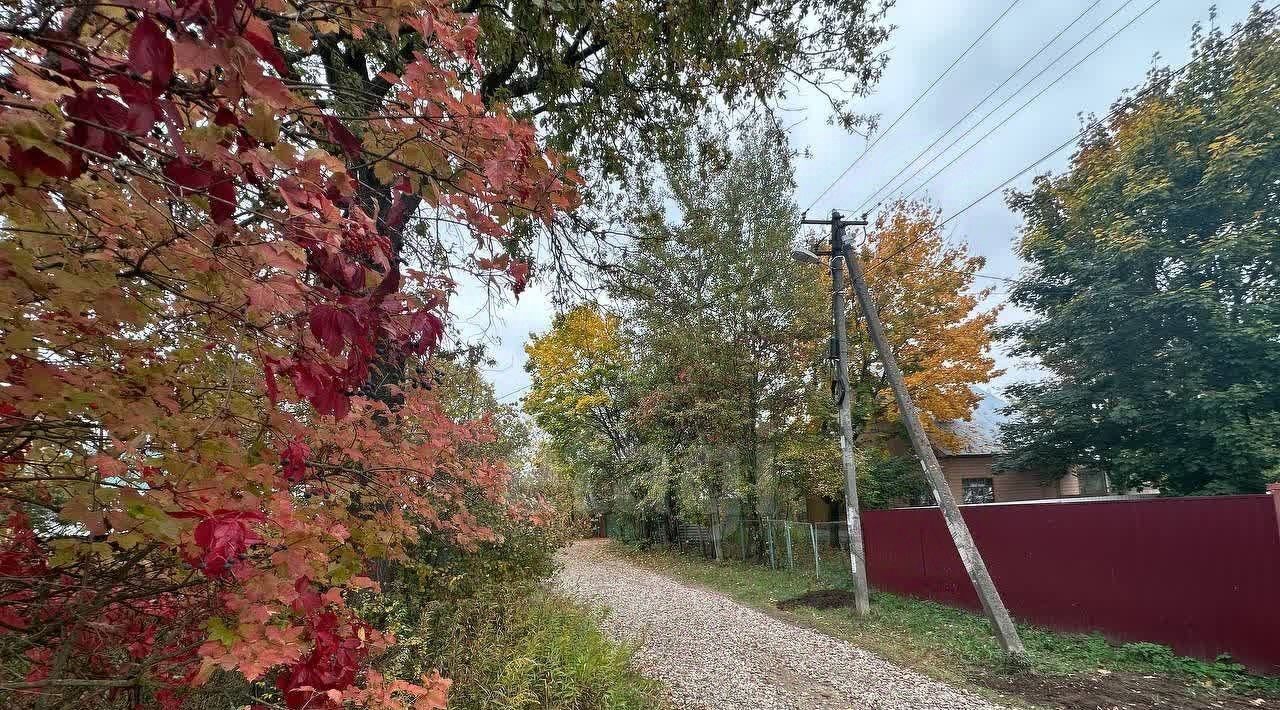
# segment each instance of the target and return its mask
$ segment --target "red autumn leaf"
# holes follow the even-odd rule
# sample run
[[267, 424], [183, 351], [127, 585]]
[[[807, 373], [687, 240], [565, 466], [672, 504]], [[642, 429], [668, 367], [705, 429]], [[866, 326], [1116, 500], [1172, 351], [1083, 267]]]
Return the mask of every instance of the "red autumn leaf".
[[435, 348], [439, 343], [443, 335], [443, 322], [437, 313], [424, 310], [414, 314], [411, 323], [408, 343], [411, 350], [419, 354], [426, 354]]
[[184, 195], [190, 192], [198, 192], [208, 189], [212, 183], [213, 173], [211, 167], [207, 161], [199, 160], [193, 161], [186, 158], [172, 160], [166, 164], [163, 170], [165, 176], [181, 187], [180, 194]]
[[125, 128], [130, 133], [136, 135], [142, 135], [151, 129], [161, 114], [161, 109], [153, 96], [150, 88], [124, 75], [116, 75], [109, 78], [107, 82], [117, 87], [121, 97], [128, 106], [128, 115]]
[[370, 295], [370, 299], [376, 302], [381, 300], [398, 290], [400, 286], [401, 277], [398, 265], [392, 264], [382, 280]]
[[236, 188], [230, 176], [224, 176], [212, 182], [209, 188], [210, 215], [215, 224], [225, 224], [231, 221], [234, 215], [236, 207]]
[[66, 103], [64, 111], [73, 124], [70, 137], [72, 143], [97, 155], [91, 157], [115, 158], [124, 150], [126, 143], [123, 134], [129, 126], [129, 113], [126, 107], [102, 91], [97, 89], [80, 93]]
[[359, 638], [362, 627], [359, 623], [341, 623], [334, 613], [326, 611], [310, 616], [308, 625], [313, 644], [312, 652], [308, 657], [277, 677], [276, 686], [285, 693], [286, 705], [290, 708], [316, 707], [316, 696], [325, 691], [346, 688], [353, 683], [360, 664], [368, 654], [368, 648]]
[[149, 17], [145, 17], [136, 25], [129, 42], [128, 57], [130, 68], [137, 73], [150, 76], [153, 96], [160, 96], [171, 81], [174, 69], [174, 53], [173, 46], [161, 27]]
[[207, 576], [218, 577], [226, 572], [228, 564], [237, 559], [251, 546], [263, 542], [262, 538], [249, 528], [248, 523], [264, 520], [260, 513], [219, 510], [210, 513], [189, 512], [171, 513], [173, 517], [201, 517], [194, 531], [194, 542], [200, 549], [200, 556], [188, 556], [188, 562], [204, 571]]
[[276, 404], [279, 398], [279, 389], [276, 380], [276, 371], [273, 362], [265, 362], [263, 366], [265, 377], [265, 386], [268, 398], [273, 405]]
[[396, 192], [392, 205], [388, 212], [385, 222], [385, 228], [388, 233], [394, 233], [400, 231], [403, 227], [410, 213], [409, 201], [405, 197], [403, 193]]
[[363, 149], [361, 140], [337, 118], [333, 116], [326, 115], [323, 120], [331, 140], [339, 146], [349, 159], [357, 159], [362, 153]]
[[308, 266], [310, 270], [320, 276], [329, 285], [343, 289], [349, 292], [356, 292], [362, 290], [365, 285], [365, 268], [360, 264], [341, 254], [322, 248], [317, 248], [308, 252]]
[[220, 105], [216, 111], [214, 117], [214, 124], [220, 126], [238, 126], [239, 122], [235, 112], [226, 105]]
[[265, 22], [259, 18], [251, 15], [244, 32], [244, 37], [258, 52], [260, 57], [267, 62], [283, 76], [287, 74], [287, 68], [284, 57], [274, 43], [273, 34]]
[[513, 280], [512, 291], [518, 297], [525, 290], [529, 274], [529, 264], [524, 261], [514, 261], [508, 266], [507, 271]]
[[215, 13], [214, 29], [216, 34], [223, 34], [228, 33], [233, 29], [235, 20], [237, 0], [214, 0], [213, 5]]
[[339, 419], [344, 418], [349, 411], [350, 401], [345, 392], [342, 378], [335, 370], [323, 364], [310, 361], [301, 361], [293, 364], [288, 372], [298, 394], [308, 400], [319, 413], [332, 415]]
[[10, 142], [9, 147], [8, 167], [15, 173], [21, 176], [26, 176], [37, 170], [51, 177], [74, 177], [73, 166], [78, 162], [73, 159], [70, 165], [58, 159], [47, 154], [35, 147], [23, 149]]
[[312, 333], [331, 355], [337, 356], [343, 348], [345, 340], [357, 341], [360, 334], [360, 326], [353, 314], [346, 309], [328, 304], [322, 304], [313, 308], [309, 316], [309, 324]]
[[483, 269], [493, 269], [506, 270], [510, 263], [510, 255], [505, 253], [494, 257], [481, 257], [477, 262], [479, 267]]
[[283, 475], [290, 482], [300, 482], [305, 478], [307, 470], [307, 460], [311, 453], [310, 448], [296, 436], [286, 446], [284, 450], [280, 455]]

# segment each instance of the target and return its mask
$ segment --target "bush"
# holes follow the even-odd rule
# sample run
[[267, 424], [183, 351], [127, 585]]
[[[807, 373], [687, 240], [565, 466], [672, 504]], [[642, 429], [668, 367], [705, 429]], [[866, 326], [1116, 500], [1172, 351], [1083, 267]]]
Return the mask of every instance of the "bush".
[[632, 649], [613, 643], [600, 632], [592, 612], [539, 588], [492, 590], [454, 604], [433, 604], [423, 609], [417, 629], [399, 634], [402, 661], [416, 656], [454, 680], [449, 707], [461, 710], [511, 710], [535, 708], [551, 710], [625, 710], [661, 707], [657, 683], [639, 676], [631, 667]]

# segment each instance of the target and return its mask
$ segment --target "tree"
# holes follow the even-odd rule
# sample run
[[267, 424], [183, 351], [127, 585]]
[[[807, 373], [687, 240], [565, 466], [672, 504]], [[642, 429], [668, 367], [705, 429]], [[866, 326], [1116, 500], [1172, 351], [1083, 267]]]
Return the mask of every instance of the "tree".
[[628, 418], [627, 399], [627, 379], [629, 372], [629, 354], [622, 339], [619, 318], [591, 306], [580, 305], [557, 317], [549, 333], [533, 338], [525, 348], [529, 358], [526, 366], [532, 377], [531, 388], [523, 406], [548, 436], [548, 443], [557, 463], [567, 468], [568, 475], [580, 481], [584, 490], [594, 494], [611, 495], [613, 486], [620, 481], [636, 443]]
[[[868, 284], [914, 402], [925, 419], [922, 423], [935, 443], [953, 445], [952, 434], [937, 426], [944, 421], [967, 419], [980, 399], [971, 386], [987, 382], [999, 374], [989, 353], [999, 308], [983, 309], [979, 305], [992, 291], [973, 288], [975, 275], [986, 262], [982, 257], [970, 256], [964, 246], [949, 246], [938, 228], [939, 212], [922, 202], [897, 202], [878, 214], [859, 249]], [[865, 324], [856, 318], [850, 325], [850, 386], [854, 390], [855, 428], [859, 434], [876, 435], [885, 433], [885, 428], [900, 417]]]
[[[218, 0], [212, 3], [8, 4], [0, 13], [0, 383], [0, 687], [8, 698], [41, 706], [179, 706], [195, 685], [239, 677], [234, 704], [273, 703], [296, 707], [444, 707], [447, 679], [385, 677], [371, 664], [394, 640], [354, 612], [351, 603], [378, 588], [377, 562], [403, 562], [421, 541], [463, 558], [498, 535], [475, 511], [528, 516], [505, 498], [509, 471], [482, 451], [492, 437], [485, 423], [451, 418], [418, 373], [442, 336], [447, 285], [437, 272], [408, 268], [404, 224], [419, 203], [466, 227], [474, 240], [466, 253], [439, 257], [487, 271], [520, 291], [529, 266], [511, 254], [517, 221], [549, 223], [576, 202], [573, 173], [535, 141], [533, 127], [486, 103], [461, 77], [484, 72], [474, 54], [479, 28], [438, 1], [388, 5], [312, 4]], [[368, 49], [381, 42], [397, 50], [384, 67]]]
[[539, 237], [540, 271], [553, 279], [561, 294], [594, 297], [607, 279], [599, 278], [625, 261], [626, 239], [614, 225], [623, 223], [631, 192], [660, 179], [661, 165], [687, 150], [686, 132], [711, 111], [726, 111], [742, 118], [779, 125], [779, 111], [795, 92], [805, 88], [828, 99], [832, 119], [851, 132], [869, 129], [875, 121], [855, 111], [851, 102], [868, 94], [878, 81], [887, 58], [881, 49], [891, 30], [884, 17], [893, 0], [739, 0], [711, 3], [648, 0], [622, 3], [587, 0], [547, 3], [540, 0], [462, 1], [457, 6], [478, 18], [481, 31], [477, 45], [483, 65], [492, 68], [479, 83], [479, 93], [490, 105], [508, 104], [515, 115], [534, 121], [550, 146], [573, 156], [586, 181], [581, 190], [588, 208], [570, 214], [554, 229], [521, 231], [521, 244]]
[[1195, 30], [1192, 42], [1194, 60], [1184, 72], [1155, 69], [1133, 96], [1119, 100], [1107, 120], [1084, 135], [1067, 173], [1038, 178], [1030, 192], [1010, 194], [1009, 202], [1025, 219], [1018, 252], [1031, 266], [1009, 296], [1034, 316], [1008, 329], [1017, 353], [1038, 358], [1051, 376], [1012, 388], [1012, 407], [1021, 417], [1004, 431], [1005, 465], [1061, 472], [1074, 465], [1106, 473], [1118, 491], [1151, 484], [1167, 494], [1259, 493], [1280, 471], [1280, 228], [1275, 169], [1280, 160], [1279, 66], [1276, 23], [1257, 7], [1238, 36]]
[[[760, 502], [760, 481], [770, 465], [769, 457], [802, 417], [813, 382], [812, 370], [825, 348], [829, 306], [818, 274], [790, 259], [790, 249], [799, 225], [791, 195], [794, 187], [790, 153], [783, 134], [767, 129], [743, 134], [735, 141], [702, 139], [688, 156], [666, 166], [668, 192], [656, 195], [648, 210], [636, 217], [640, 233], [625, 272], [615, 284], [637, 352], [638, 419], [680, 469], [696, 474], [690, 484], [716, 498], [732, 493], [742, 501], [742, 515], [754, 519]], [[673, 225], [666, 221], [669, 213], [677, 215]]]
[[473, 354], [464, 359], [458, 358], [450, 360], [439, 357], [433, 362], [435, 393], [446, 416], [455, 421], [487, 421], [494, 438], [472, 452], [482, 458], [504, 461], [513, 472], [526, 471], [532, 464], [533, 450], [532, 424], [522, 414], [517, 403], [498, 402], [493, 384], [485, 379], [480, 364], [493, 365], [492, 360]]
[[708, 108], [770, 112], [796, 88], [807, 87], [826, 95], [837, 120], [849, 130], [867, 124], [867, 118], [850, 109], [850, 100], [867, 94], [878, 80], [886, 58], [879, 50], [891, 28], [883, 22], [890, 2], [867, 0], [825, 0], [815, 3], [792, 0], [739, 0], [714, 4], [655, 1], [616, 3], [583, 0], [549, 5], [535, 0], [506, 0], [497, 3], [465, 2], [463, 11], [476, 13], [484, 30], [478, 43], [480, 55], [493, 70], [483, 77], [480, 92], [487, 99], [511, 104], [538, 121], [554, 146], [575, 155], [597, 176], [624, 179], [666, 153], [685, 149], [684, 133]]

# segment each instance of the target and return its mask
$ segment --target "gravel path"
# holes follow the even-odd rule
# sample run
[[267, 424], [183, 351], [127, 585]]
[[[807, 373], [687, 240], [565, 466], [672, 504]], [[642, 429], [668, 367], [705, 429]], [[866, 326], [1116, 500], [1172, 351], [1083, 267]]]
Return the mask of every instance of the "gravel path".
[[640, 671], [665, 682], [673, 705], [678, 708], [773, 710], [882, 709], [992, 710], [997, 707], [979, 698], [897, 666], [862, 649], [805, 628], [795, 626], [739, 604], [722, 595], [683, 585], [668, 577], [635, 566], [606, 551], [603, 541], [580, 541], [563, 554], [564, 567], [556, 582], [568, 595], [593, 606], [610, 608], [603, 621], [606, 632], [614, 638], [640, 641], [637, 661]]

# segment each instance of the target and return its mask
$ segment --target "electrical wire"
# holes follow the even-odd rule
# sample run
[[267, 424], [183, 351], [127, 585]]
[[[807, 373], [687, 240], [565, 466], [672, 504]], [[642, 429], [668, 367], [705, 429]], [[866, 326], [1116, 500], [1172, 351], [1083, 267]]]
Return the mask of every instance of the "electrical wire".
[[495, 397], [495, 401], [500, 403], [512, 395], [517, 394], [532, 387], [534, 383], [530, 383], [501, 395]]
[[[1137, 102], [1144, 96], [1140, 93], [1118, 104], [1102, 117], [1091, 121], [1065, 141], [1035, 160], [958, 211], [948, 217], [937, 226], [941, 228], [993, 194], [1055, 155], [1092, 130], [1099, 128], [1133, 106]], [[1231, 41], [1253, 25], [1253, 21], [1247, 21], [1217, 44], [1204, 53], [1194, 57], [1169, 74], [1167, 80], [1171, 82], [1195, 63], [1211, 56], [1216, 52], [1229, 47]], [[1280, 5], [1279, 1], [1258, 16], [1274, 16]]]
[[[1000, 83], [992, 89], [949, 127], [941, 133], [927, 146], [918, 153], [892, 177], [878, 188], [855, 209], [852, 214], [863, 214], [863, 209], [940, 142], [972, 115], [983, 105], [1054, 44], [1068, 31], [1078, 23], [1089, 13], [1100, 4], [1102, 0], [1095, 0], [1087, 6], [1068, 24], [1060, 30]], [[882, 203], [877, 202], [873, 209]], [[1056, 64], [1057, 58], [1050, 65]]]
[[[939, 229], [1038, 165], [1052, 157], [1090, 130], [1117, 115], [1135, 102], [1139, 98], [1135, 96], [1117, 105], [1105, 116], [1090, 123], [1064, 142], [1028, 165], [957, 212], [951, 215], [937, 225]], [[1029, 100], [1021, 107], [955, 158], [909, 194], [903, 199], [908, 199], [939, 174], [1023, 109], [1047, 90], [1076, 68], [1161, 1], [1154, 0], [1145, 9], [1116, 31], [1088, 54]], [[1205, 55], [1190, 59], [1169, 75], [1171, 80]], [[1223, 46], [1247, 27], [1248, 23], [1239, 28], [1224, 40]], [[916, 239], [902, 246], [894, 255], [902, 253], [922, 237], [923, 233]], [[1279, 4], [1263, 14], [1271, 14]], [[875, 265], [868, 265], [869, 274]]]
[[[909, 199], [992, 135], [1083, 64], [1162, 1], [1154, 0], [1140, 12], [1119, 28], [1074, 64], [1041, 89], [1034, 95], [944, 165], [923, 182], [901, 199]], [[961, 136], [946, 149], [943, 154], [970, 132], [967, 132]]]
[[1000, 22], [1021, 0], [1013, 0], [995, 19], [936, 79], [901, 112], [885, 130], [879, 133], [847, 167], [802, 211], [806, 213], [846, 176], [862, 159], [871, 150], [923, 100]]

